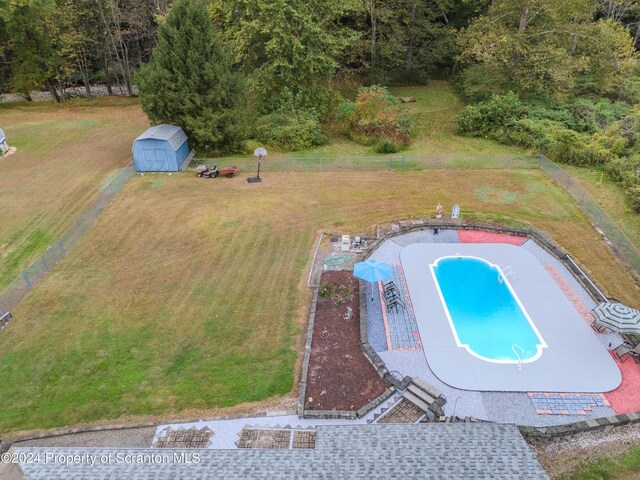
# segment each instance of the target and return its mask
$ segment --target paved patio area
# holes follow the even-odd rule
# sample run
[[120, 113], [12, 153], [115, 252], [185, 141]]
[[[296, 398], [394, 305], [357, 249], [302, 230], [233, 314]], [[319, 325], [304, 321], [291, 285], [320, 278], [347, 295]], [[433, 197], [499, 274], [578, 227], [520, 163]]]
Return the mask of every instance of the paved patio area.
[[[582, 414], [569, 408], [563, 409], [569, 412], [558, 415], [538, 413], [526, 390], [522, 392], [486, 392], [463, 390], [447, 385], [433, 374], [422, 351], [400, 351], [388, 350], [384, 341], [385, 333], [383, 323], [368, 315], [370, 343], [385, 362], [387, 368], [401, 375], [420, 376], [443, 392], [448, 400], [444, 407], [445, 415], [470, 416], [486, 420], [524, 425], [545, 426], [575, 422], [589, 418], [603, 417], [640, 409], [640, 404], [634, 404], [634, 400], [640, 398], [631, 392], [640, 387], [640, 369], [632, 362], [622, 363], [623, 383], [615, 390], [604, 395], [612, 406], [596, 406]], [[579, 310], [588, 312], [596, 303], [561, 262], [533, 241], [505, 235], [494, 234], [482, 239], [497, 243], [517, 244], [532, 255], [547, 269], [555, 272], [554, 279], [565, 296], [576, 304], [581, 303]], [[450, 230], [441, 230], [438, 235], [433, 235], [433, 229], [421, 231], [414, 231], [391, 238], [384, 242], [372, 253], [370, 257], [393, 264], [400, 262], [400, 253], [405, 246], [414, 243], [459, 243], [477, 241], [477, 237], [463, 234], [461, 239], [458, 231]], [[623, 342], [618, 334], [597, 334], [596, 338], [604, 348], [611, 349]], [[367, 312], [374, 308], [368, 301]]]

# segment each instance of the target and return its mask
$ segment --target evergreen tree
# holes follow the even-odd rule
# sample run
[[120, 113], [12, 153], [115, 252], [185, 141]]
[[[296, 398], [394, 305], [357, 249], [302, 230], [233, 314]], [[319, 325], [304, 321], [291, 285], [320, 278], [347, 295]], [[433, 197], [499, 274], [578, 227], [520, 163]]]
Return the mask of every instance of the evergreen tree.
[[202, 0], [176, 0], [166, 17], [162, 20], [158, 29], [158, 43], [153, 52], [150, 62], [141, 69], [137, 79], [143, 109], [153, 123], [165, 122], [180, 125], [194, 142], [201, 146], [208, 146], [219, 151], [238, 150], [243, 138], [243, 109], [245, 102], [245, 85], [242, 78], [232, 70], [231, 58], [216, 37], [206, 5]]

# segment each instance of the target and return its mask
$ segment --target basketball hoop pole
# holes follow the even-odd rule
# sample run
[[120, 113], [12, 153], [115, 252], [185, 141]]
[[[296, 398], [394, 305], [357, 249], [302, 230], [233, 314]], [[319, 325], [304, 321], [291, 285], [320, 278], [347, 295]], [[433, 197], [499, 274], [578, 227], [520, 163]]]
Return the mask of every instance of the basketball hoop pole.
[[258, 164], [257, 177], [256, 177], [259, 182], [260, 180], [260, 175], [261, 161], [262, 155], [259, 155], [258, 158]]

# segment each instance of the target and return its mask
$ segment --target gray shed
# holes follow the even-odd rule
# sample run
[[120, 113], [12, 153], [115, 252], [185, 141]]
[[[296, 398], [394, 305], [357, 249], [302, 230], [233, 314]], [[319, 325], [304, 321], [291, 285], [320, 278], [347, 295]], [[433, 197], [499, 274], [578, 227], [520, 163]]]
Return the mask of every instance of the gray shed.
[[6, 136], [3, 130], [0, 127], [0, 154], [2, 154], [9, 150], [7, 149], [9, 148], [6, 140]]
[[132, 149], [136, 170], [140, 172], [176, 172], [185, 168], [189, 163], [195, 152], [189, 152], [187, 136], [180, 127], [167, 124], [160, 124], [149, 128], [135, 140]]

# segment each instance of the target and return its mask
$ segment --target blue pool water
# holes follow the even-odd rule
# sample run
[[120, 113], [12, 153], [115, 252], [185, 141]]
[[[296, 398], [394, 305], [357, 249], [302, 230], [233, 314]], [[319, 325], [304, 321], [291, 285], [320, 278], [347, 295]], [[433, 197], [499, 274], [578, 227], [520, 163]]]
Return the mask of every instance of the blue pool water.
[[536, 330], [499, 267], [479, 258], [458, 256], [439, 258], [431, 267], [453, 330], [459, 345], [464, 346], [472, 353], [488, 361], [513, 363], [518, 362], [518, 357], [512, 347], [515, 343], [524, 350], [523, 362], [532, 361], [540, 357], [542, 347], [547, 346]]

